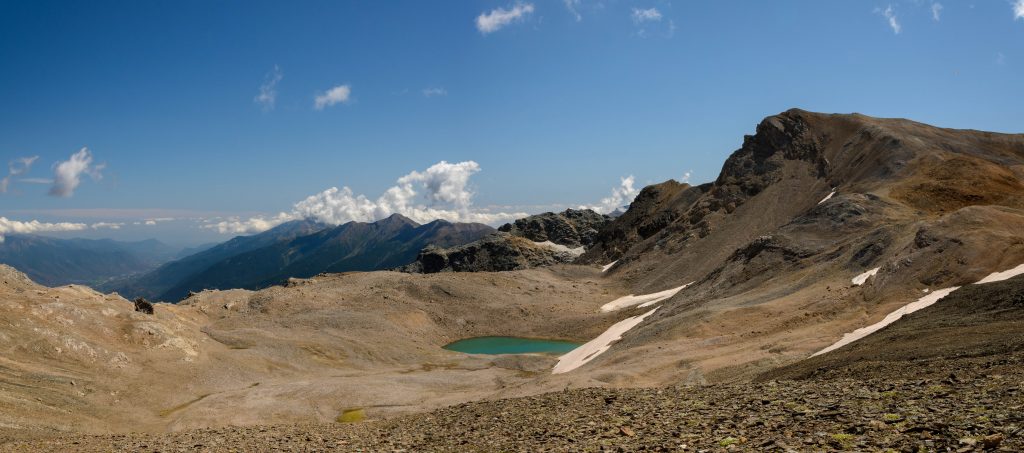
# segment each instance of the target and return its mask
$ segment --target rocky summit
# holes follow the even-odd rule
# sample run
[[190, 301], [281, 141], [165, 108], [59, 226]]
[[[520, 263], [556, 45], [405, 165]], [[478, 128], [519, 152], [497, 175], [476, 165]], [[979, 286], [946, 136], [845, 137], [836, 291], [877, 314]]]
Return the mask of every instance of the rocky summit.
[[[82, 286], [44, 287], [12, 268], [0, 267], [0, 339], [5, 347], [0, 370], [0, 450], [265, 451], [1021, 451], [1024, 447], [1024, 336], [1024, 135], [938, 128], [915, 121], [791, 110], [764, 118], [726, 160], [715, 181], [697, 185], [668, 181], [643, 187], [625, 212], [614, 218], [583, 209], [541, 214], [510, 222], [495, 232], [480, 226], [416, 223], [404, 218], [332, 228], [306, 223], [284, 224], [263, 237], [243, 237], [184, 261], [223, 269], [216, 275], [237, 277], [229, 264], [259, 268], [269, 255], [290, 263], [250, 286], [194, 291], [178, 304], [142, 304]], [[443, 347], [458, 340], [488, 335], [563, 340], [581, 344], [567, 354], [463, 354]], [[184, 276], [184, 264], [169, 263], [159, 274]], [[401, 270], [352, 271], [350, 263]]]
[[575, 210], [568, 209], [559, 213], [550, 212], [522, 218], [498, 228], [499, 232], [470, 243], [449, 248], [431, 245], [423, 249], [412, 264], [401, 267], [402, 271], [422, 273], [449, 272], [489, 272], [518, 270], [574, 262], [594, 242], [599, 230], [609, 222], [610, 218], [588, 209]]

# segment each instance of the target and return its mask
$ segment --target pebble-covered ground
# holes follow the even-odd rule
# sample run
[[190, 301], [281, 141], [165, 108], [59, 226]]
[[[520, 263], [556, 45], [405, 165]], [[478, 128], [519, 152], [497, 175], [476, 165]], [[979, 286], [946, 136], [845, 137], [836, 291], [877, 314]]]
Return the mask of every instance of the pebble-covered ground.
[[144, 434], [62, 438], [0, 446], [5, 451], [332, 451], [855, 451], [931, 452], [936, 451], [1024, 451], [1024, 364], [1019, 356], [990, 363], [962, 362], [964, 366], [951, 365], [952, 371], [947, 377], [931, 379], [903, 379], [772, 381], [762, 383], [674, 387], [658, 389], [579, 389], [524, 398], [463, 404], [419, 415], [355, 423], [299, 426], [233, 427], [151, 435]]

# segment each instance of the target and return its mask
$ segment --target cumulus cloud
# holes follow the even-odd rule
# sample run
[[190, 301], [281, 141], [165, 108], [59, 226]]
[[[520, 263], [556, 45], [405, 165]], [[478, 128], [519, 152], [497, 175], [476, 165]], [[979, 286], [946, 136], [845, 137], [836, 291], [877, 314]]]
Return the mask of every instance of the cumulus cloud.
[[266, 75], [264, 83], [260, 86], [259, 93], [254, 99], [254, 102], [260, 105], [264, 111], [269, 111], [274, 109], [276, 101], [277, 93], [276, 86], [283, 79], [283, 74], [276, 64], [270, 73]]
[[476, 26], [479, 32], [485, 35], [497, 31], [511, 23], [523, 20], [524, 17], [534, 12], [534, 6], [530, 3], [516, 3], [511, 9], [497, 8], [487, 13], [480, 14], [476, 19]]
[[610, 196], [602, 199], [599, 204], [590, 206], [580, 206], [581, 209], [590, 209], [602, 214], [607, 214], [612, 212], [631, 203], [639, 192], [639, 190], [634, 188], [635, 178], [632, 175], [621, 178], [619, 187], [614, 187]]
[[634, 8], [633, 7], [631, 16], [634, 23], [639, 24], [645, 22], [661, 21], [662, 17], [661, 12], [655, 8], [644, 9]]
[[436, 87], [434, 88], [428, 88], [421, 90], [424, 97], [446, 96], [449, 93], [443, 88]]
[[351, 88], [348, 84], [336, 86], [315, 97], [314, 106], [315, 110], [322, 110], [327, 107], [335, 105], [339, 103], [346, 103], [350, 100]]
[[687, 170], [683, 175], [680, 181], [680, 182], [685, 183], [689, 183], [691, 179], [692, 174], [692, 170]]
[[15, 159], [9, 162], [9, 174], [0, 180], [0, 194], [7, 192], [12, 178], [25, 174], [29, 171], [33, 163], [37, 160], [39, 156], [33, 156], [29, 157], [24, 157]]
[[84, 174], [88, 175], [94, 180], [98, 180], [102, 179], [102, 171], [105, 167], [105, 164], [93, 165], [93, 157], [89, 149], [84, 147], [75, 153], [66, 161], [62, 161], [54, 165], [54, 177], [53, 184], [49, 192], [50, 196], [67, 197], [72, 196], [75, 190], [81, 183], [81, 176]]
[[25, 221], [10, 220], [5, 217], [0, 217], [0, 242], [3, 242], [5, 234], [15, 233], [28, 234], [40, 232], [75, 231], [86, 229], [86, 225], [82, 223], [70, 223], [66, 222], [54, 223], [45, 223], [34, 220], [25, 222]]
[[1013, 6], [1014, 16], [1014, 20], [1024, 19], [1024, 0], [1016, 0]]
[[232, 217], [213, 223], [207, 223], [201, 226], [207, 229], [216, 229], [219, 233], [226, 234], [250, 234], [262, 232], [289, 221], [301, 219], [302, 218], [292, 213], [283, 213], [283, 212], [273, 217], [255, 217], [247, 219], [242, 219], [238, 217]]
[[931, 4], [931, 11], [933, 20], [937, 22], [941, 20], [941, 13], [944, 8], [942, 4], [936, 2]]
[[124, 223], [97, 222], [90, 225], [90, 228], [95, 229], [104, 229], [102, 228], [117, 230], [124, 226]]
[[260, 216], [247, 219], [233, 218], [206, 224], [204, 228], [215, 229], [222, 233], [241, 234], [261, 232], [291, 220], [310, 219], [333, 225], [338, 225], [352, 221], [371, 222], [383, 219], [393, 214], [401, 214], [421, 223], [442, 219], [454, 222], [475, 222], [493, 224], [527, 216], [523, 213], [492, 212], [488, 210], [476, 209], [472, 206], [473, 193], [470, 187], [470, 178], [481, 169], [475, 161], [452, 163], [442, 161], [422, 171], [413, 171], [399, 178], [395, 184], [374, 200], [347, 187], [333, 187], [308, 197], [296, 203], [290, 212], [282, 212], [272, 216]]
[[877, 8], [874, 10], [876, 14], [879, 14], [885, 18], [888, 24], [895, 34], [900, 34], [902, 29], [901, 25], [899, 22], [898, 17], [892, 5], [890, 4], [884, 9]]

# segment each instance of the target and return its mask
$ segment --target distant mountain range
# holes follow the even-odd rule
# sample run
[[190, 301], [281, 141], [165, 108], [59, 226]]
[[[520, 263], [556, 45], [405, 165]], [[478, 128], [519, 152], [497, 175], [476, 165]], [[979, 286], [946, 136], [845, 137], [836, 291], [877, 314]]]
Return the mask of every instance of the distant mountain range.
[[60, 239], [34, 235], [8, 234], [0, 245], [0, 263], [7, 264], [23, 272], [35, 281], [48, 286], [57, 286], [75, 283], [96, 286], [101, 286], [112, 280], [153, 269], [161, 264], [176, 258], [181, 250], [153, 239], [135, 242], [125, 242], [106, 239], [99, 240], [81, 239]]
[[240, 236], [187, 257], [167, 263], [143, 275], [101, 286], [101, 290], [118, 292], [127, 298], [141, 296], [156, 300], [174, 302], [181, 300], [191, 291], [235, 288], [256, 289], [282, 282], [292, 277], [305, 278], [326, 272], [365, 271], [394, 268], [412, 262], [426, 245], [449, 247], [474, 241], [496, 231], [487, 225], [471, 223], [455, 223], [439, 220], [421, 225], [403, 216], [396, 214], [374, 223], [352, 222], [335, 227], [308, 220], [287, 222], [263, 233], [250, 236]]

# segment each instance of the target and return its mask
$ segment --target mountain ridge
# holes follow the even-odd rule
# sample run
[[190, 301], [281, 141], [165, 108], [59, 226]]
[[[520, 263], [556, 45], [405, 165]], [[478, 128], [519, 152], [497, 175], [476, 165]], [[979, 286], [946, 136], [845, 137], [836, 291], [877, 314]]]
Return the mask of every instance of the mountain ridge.
[[112, 289], [127, 295], [141, 295], [155, 300], [178, 301], [192, 293], [206, 289], [257, 289], [284, 282], [290, 278], [306, 278], [326, 272], [365, 271], [398, 267], [413, 261], [419, 250], [428, 245], [452, 246], [470, 242], [495, 230], [483, 224], [457, 223], [440, 220], [421, 225], [399, 213], [375, 222], [353, 222], [332, 226], [309, 220], [292, 221], [256, 235], [237, 237], [192, 256], [169, 263], [137, 280]]

